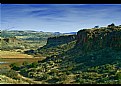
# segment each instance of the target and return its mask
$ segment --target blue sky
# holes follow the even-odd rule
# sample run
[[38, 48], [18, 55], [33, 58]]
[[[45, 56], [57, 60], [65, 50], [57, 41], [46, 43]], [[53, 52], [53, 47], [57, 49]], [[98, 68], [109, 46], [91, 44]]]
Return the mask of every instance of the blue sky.
[[97, 25], [102, 26], [100, 27], [106, 26], [109, 24], [113, 23], [117, 25], [120, 25], [121, 23], [121, 4], [2, 4], [0, 5], [1, 11], [1, 29], [18, 30], [32, 30], [48, 32], [76, 32], [80, 30], [81, 29], [92, 28]]

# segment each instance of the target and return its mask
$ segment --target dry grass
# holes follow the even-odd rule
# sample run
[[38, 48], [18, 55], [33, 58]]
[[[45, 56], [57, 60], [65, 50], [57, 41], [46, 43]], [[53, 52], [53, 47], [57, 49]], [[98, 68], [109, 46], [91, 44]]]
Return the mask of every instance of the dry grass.
[[20, 80], [15, 80], [4, 75], [0, 75], [0, 84], [30, 84], [28, 82]]
[[19, 52], [7, 51], [0, 51], [0, 58], [33, 58], [33, 56], [25, 54], [23, 54]]
[[36, 61], [44, 59], [44, 57], [37, 57], [39, 58], [35, 57], [34, 57], [30, 55], [24, 54], [19, 53], [21, 52], [6, 51], [0, 51], [0, 62], [8, 62], [4, 64], [0, 64], [0, 68], [5, 67], [10, 67], [8, 66], [12, 63], [17, 63], [21, 65], [24, 61], [27, 61], [29, 63], [36, 62]]
[[6, 67], [9, 68], [9, 65], [13, 63], [18, 63], [16, 64], [20, 65], [25, 61], [27, 61], [29, 63], [36, 62], [42, 60], [44, 58], [2, 58], [1, 60], [0, 58], [0, 62], [8, 62], [4, 64], [0, 64], [0, 68]]

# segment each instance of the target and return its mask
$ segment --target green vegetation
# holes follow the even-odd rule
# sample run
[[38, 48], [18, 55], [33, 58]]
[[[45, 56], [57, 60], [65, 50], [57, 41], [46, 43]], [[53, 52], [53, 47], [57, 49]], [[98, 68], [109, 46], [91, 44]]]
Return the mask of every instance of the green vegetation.
[[76, 40], [75, 35], [67, 35], [69, 36], [64, 36], [54, 37], [48, 38], [47, 43], [46, 45], [35, 50], [28, 50], [23, 53], [28, 54], [36, 56], [37, 55], [38, 56], [42, 56], [49, 57], [54, 56], [55, 57], [61, 54], [62, 54], [67, 51], [74, 47], [75, 43], [76, 45]]
[[9, 70], [9, 71], [4, 73], [5, 76], [6, 74], [6, 76], [14, 79], [18, 79], [20, 78], [16, 76], [18, 76], [18, 73], [14, 70]]
[[24, 31], [12, 30], [8, 31], [6, 30], [2, 30], [0, 34], [0, 39], [1, 37], [0, 44], [0, 49], [3, 50], [14, 50], [18, 49], [22, 50], [27, 49], [36, 49], [36, 48], [44, 46], [46, 44], [48, 37], [50, 37], [61, 36], [65, 34], [57, 34], [49, 32], [44, 32], [40, 31], [42, 32], [32, 31]]
[[11, 69], [16, 70], [16, 71], [20, 69], [18, 64], [17, 63], [14, 63], [10, 64]]
[[12, 70], [6, 70], [12, 73], [5, 75], [17, 80], [17, 77], [13, 76], [15, 75], [11, 76], [15, 71], [28, 79], [32, 79], [28, 82], [34, 83], [55, 84], [121, 84], [121, 28], [120, 26], [116, 26], [113, 24], [110, 25], [107, 26], [109, 27], [98, 27], [90, 29], [86, 29], [78, 31], [77, 35], [61, 36], [48, 38], [47, 43], [46, 45], [37, 49], [30, 49], [26, 51], [24, 51], [24, 53], [36, 56], [44, 56], [47, 58], [45, 59], [31, 63], [23, 62], [23, 64], [18, 66], [16, 63], [11, 64], [10, 66]]
[[[40, 81], [51, 84], [55, 83], [56, 84], [69, 83], [88, 84], [121, 84], [120, 82], [121, 76], [120, 70], [121, 71], [120, 67], [121, 69], [120, 63], [121, 65], [121, 52], [119, 52], [112, 50], [112, 51], [109, 49], [103, 49], [103, 50], [92, 52], [89, 53], [79, 57], [68, 57], [67, 55], [65, 59], [64, 59], [60, 57], [49, 57], [44, 61], [40, 61], [36, 64], [39, 64], [35, 67], [28, 68], [26, 65], [24, 68], [26, 67], [26, 71], [23, 72], [26, 73], [27, 77], [33, 78], [35, 80]], [[69, 60], [68, 62], [68, 58], [70, 58]], [[93, 57], [94, 59], [91, 58]], [[56, 61], [59, 60], [61, 61]]]

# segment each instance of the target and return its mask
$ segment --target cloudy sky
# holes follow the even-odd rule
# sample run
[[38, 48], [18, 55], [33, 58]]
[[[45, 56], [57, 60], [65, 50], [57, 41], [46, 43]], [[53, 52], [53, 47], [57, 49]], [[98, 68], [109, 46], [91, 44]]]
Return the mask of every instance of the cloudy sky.
[[0, 5], [1, 13], [1, 29], [18, 30], [32, 30], [48, 32], [76, 32], [81, 29], [88, 28], [92, 28], [97, 25], [102, 26], [106, 26], [109, 24], [113, 23], [117, 25], [121, 24], [121, 4], [2, 4]]

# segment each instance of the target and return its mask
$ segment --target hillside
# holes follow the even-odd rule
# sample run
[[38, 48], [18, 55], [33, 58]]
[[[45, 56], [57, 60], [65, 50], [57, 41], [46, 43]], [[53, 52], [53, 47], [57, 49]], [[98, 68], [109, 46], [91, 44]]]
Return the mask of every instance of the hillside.
[[44, 46], [47, 42], [48, 37], [62, 36], [65, 34], [59, 33], [61, 34], [56, 34], [51, 32], [33, 31], [29, 30], [25, 31], [13, 30], [2, 30], [0, 34], [0, 49], [3, 50], [15, 50], [19, 49], [19, 50], [34, 49], [38, 49], [36, 48]]
[[77, 45], [80, 45], [82, 48], [83, 50], [83, 48], [88, 51], [89, 50], [104, 49], [102, 48], [109, 47], [115, 49], [121, 49], [121, 28], [119, 27], [117, 27], [113, 26], [115, 27], [110, 27], [97, 29], [93, 29], [91, 30], [87, 29], [78, 31], [77, 36]]
[[34, 49], [25, 51], [25, 54], [28, 54], [38, 56], [42, 56], [49, 57], [55, 55], [59, 55], [65, 52], [66, 51], [67, 51], [72, 48], [73, 48], [75, 43], [76, 43], [76, 35], [67, 35], [69, 36], [65, 35], [67, 36], [61, 36], [51, 37], [47, 39], [47, 42], [45, 46], [44, 44], [44, 46], [37, 49], [38, 50], [32, 50]]
[[[20, 74], [24, 76], [32, 79], [35, 81], [39, 81], [43, 83], [56, 84], [121, 84], [121, 27], [119, 26], [109, 25], [109, 26], [101, 28], [84, 29], [77, 32], [77, 35], [66, 36], [53, 38], [48, 38], [48, 42], [45, 46], [32, 51], [32, 50], [24, 52], [26, 53], [34, 55], [42, 55], [47, 56], [47, 58], [43, 60], [36, 63], [34, 63], [26, 65], [19, 67]], [[13, 70], [19, 70], [17, 69], [13, 68], [15, 69]]]
[[[120, 77], [121, 53], [120, 48], [121, 42], [120, 38], [121, 38], [120, 32], [121, 34], [121, 28], [117, 26], [113, 26], [111, 27], [87, 29], [82, 30], [78, 31], [77, 36], [74, 37], [74, 39], [69, 41], [69, 40], [71, 37], [69, 39], [62, 37], [64, 38], [62, 39], [67, 41], [65, 46], [62, 45], [64, 45], [63, 41], [59, 42], [60, 41], [56, 41], [62, 38], [61, 37], [55, 38], [49, 38], [47, 45], [44, 46], [44, 50], [43, 48], [39, 48], [40, 53], [41, 52], [45, 50], [46, 56], [49, 55], [52, 57], [47, 57], [45, 60], [38, 62], [38, 64], [33, 70], [37, 72], [37, 73], [31, 71], [32, 70], [30, 69], [26, 69], [29, 70], [27, 74], [28, 74], [31, 72], [32, 76], [31, 78], [33, 78], [41, 81], [42, 80], [47, 83], [111, 83], [120, 83]], [[50, 55], [50, 52], [59, 52], [56, 50], [60, 49], [61, 51], [64, 50], [65, 47], [67, 47], [67, 50], [62, 53], [61, 53]], [[46, 79], [44, 79], [45, 75], [42, 75], [46, 73]], [[41, 73], [41, 78], [39, 78], [39, 77]], [[29, 75], [27, 76], [29, 77], [31, 76]], [[63, 75], [64, 73], [64, 77]], [[70, 77], [70, 81], [69, 79]]]

